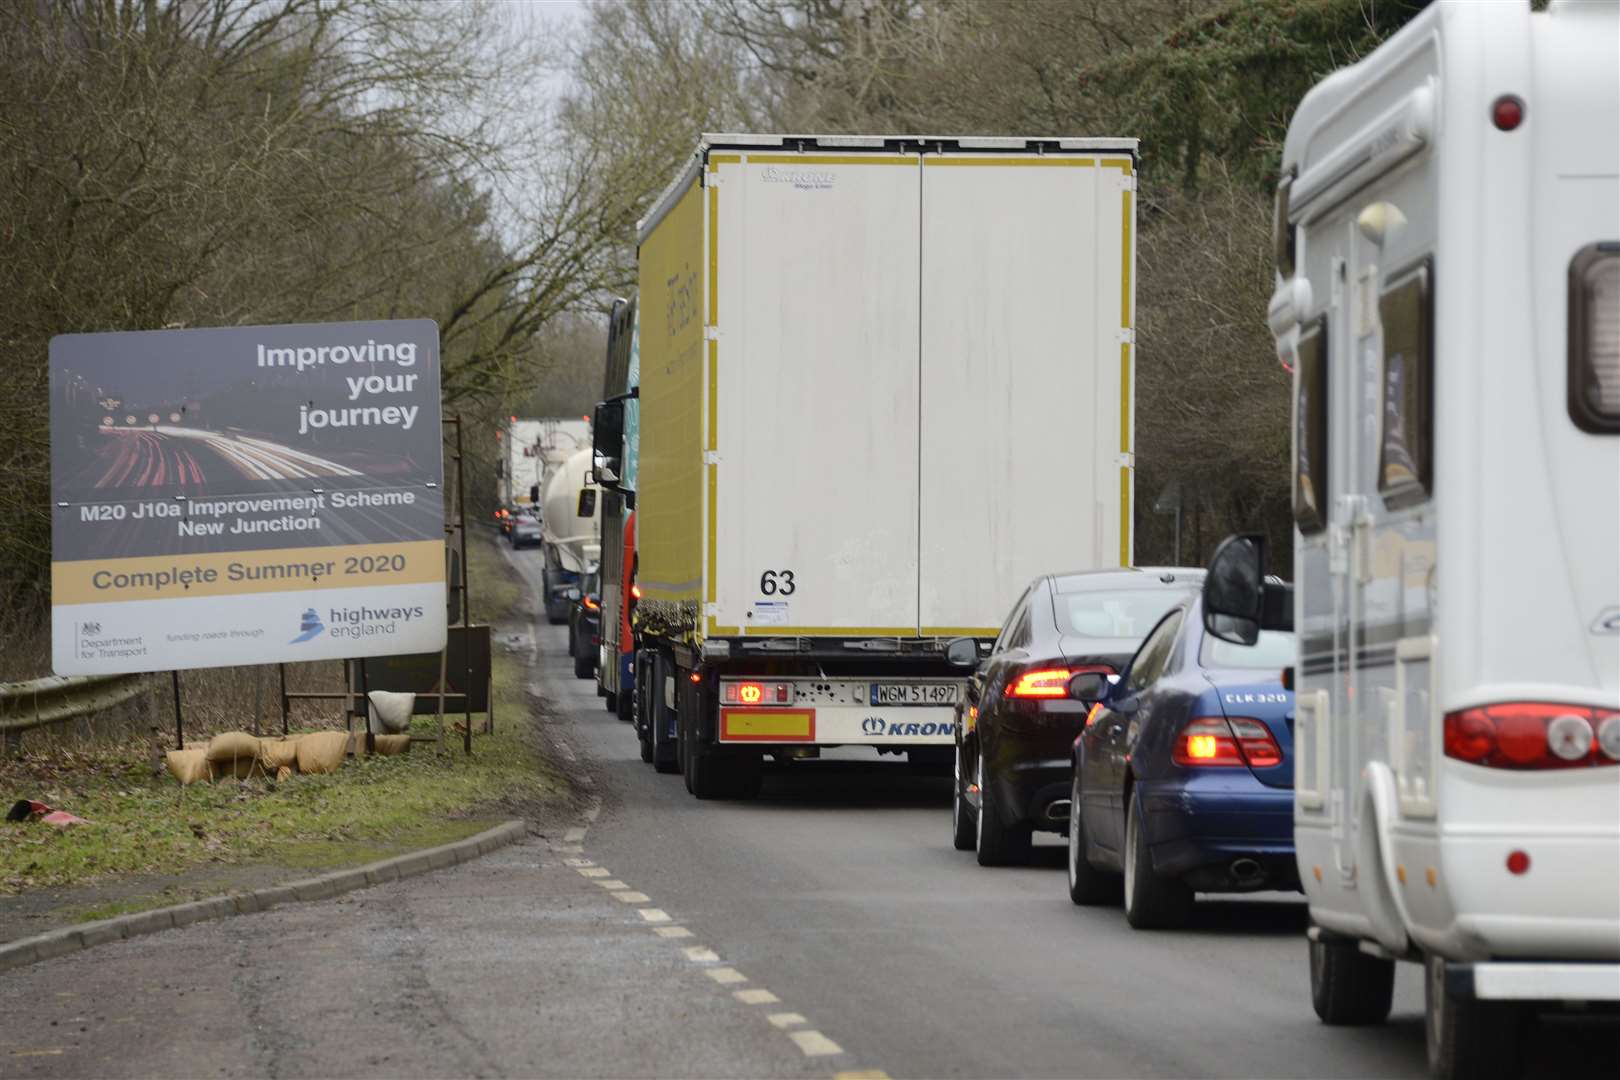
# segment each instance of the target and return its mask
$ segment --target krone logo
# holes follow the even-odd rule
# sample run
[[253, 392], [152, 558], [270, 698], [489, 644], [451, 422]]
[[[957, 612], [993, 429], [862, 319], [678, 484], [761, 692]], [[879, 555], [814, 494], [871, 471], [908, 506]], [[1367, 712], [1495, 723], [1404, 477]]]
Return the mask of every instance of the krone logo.
[[866, 718], [862, 722], [862, 729], [864, 734], [869, 735], [878, 735], [884, 733], [885, 723], [881, 717], [871, 716]]

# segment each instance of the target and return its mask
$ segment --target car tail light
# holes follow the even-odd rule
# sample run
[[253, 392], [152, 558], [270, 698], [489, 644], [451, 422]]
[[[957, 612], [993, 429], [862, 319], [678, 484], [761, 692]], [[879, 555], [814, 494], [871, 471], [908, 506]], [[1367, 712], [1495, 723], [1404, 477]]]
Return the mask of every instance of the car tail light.
[[1245, 765], [1256, 768], [1273, 767], [1282, 763], [1282, 751], [1268, 729], [1261, 721], [1245, 718], [1202, 717], [1190, 721], [1177, 736], [1172, 751], [1173, 762], [1186, 766], [1211, 767], [1236, 767]]
[[583, 597], [583, 604], [586, 609], [594, 611], [600, 608], [600, 603], [589, 596]]
[[1073, 667], [1035, 667], [1026, 669], [1008, 683], [1004, 692], [1004, 697], [1019, 698], [1052, 699], [1067, 698], [1069, 693], [1068, 684], [1074, 676], [1085, 673], [1115, 674], [1114, 669], [1108, 665], [1081, 665]]
[[642, 598], [643, 593], [641, 587], [637, 584], [633, 583], [630, 590], [632, 599], [638, 601]]
[[1620, 761], [1620, 711], [1538, 702], [1498, 703], [1449, 713], [1444, 718], [1445, 756], [1472, 764], [1512, 770], [1541, 770], [1615, 764]]
[[766, 706], [789, 703], [791, 699], [791, 691], [787, 684], [768, 685], [755, 682], [725, 683], [722, 694], [724, 703], [748, 706]]

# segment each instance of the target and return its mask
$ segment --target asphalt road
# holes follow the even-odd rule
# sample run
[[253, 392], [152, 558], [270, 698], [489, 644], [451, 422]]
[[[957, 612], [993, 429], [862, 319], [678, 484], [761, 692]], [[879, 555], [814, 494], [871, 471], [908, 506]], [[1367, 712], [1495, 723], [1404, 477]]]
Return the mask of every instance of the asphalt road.
[[[1416, 968], [1400, 969], [1394, 1019], [1376, 1030], [1327, 1029], [1309, 1007], [1302, 904], [1288, 897], [1202, 903], [1194, 927], [1179, 933], [1134, 933], [1117, 910], [1079, 910], [1069, 903], [1056, 839], [1027, 868], [984, 870], [949, 845], [948, 781], [870, 759], [795, 763], [769, 772], [759, 801], [703, 804], [638, 760], [632, 732], [602, 709], [591, 683], [572, 679], [562, 627], [537, 626], [536, 721], [590, 798], [583, 816], [536, 824], [531, 840], [467, 865], [322, 903], [300, 905], [123, 942], [8, 973], [0, 984], [0, 1076], [837, 1076], [1095, 1076], [1388, 1077], [1424, 1075], [1421, 994]], [[1527, 1075], [1614, 1075], [1620, 1058], [1615, 1026], [1542, 1022]], [[537, 578], [539, 553], [521, 552], [515, 561]]]

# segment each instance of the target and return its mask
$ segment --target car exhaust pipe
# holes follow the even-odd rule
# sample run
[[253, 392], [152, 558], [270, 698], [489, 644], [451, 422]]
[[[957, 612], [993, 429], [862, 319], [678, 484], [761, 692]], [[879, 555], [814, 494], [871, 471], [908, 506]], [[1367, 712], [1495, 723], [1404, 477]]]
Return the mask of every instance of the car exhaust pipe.
[[1253, 884], [1263, 879], [1265, 875], [1265, 871], [1257, 861], [1251, 858], [1240, 858], [1233, 861], [1229, 868], [1229, 872], [1235, 881], [1242, 885]]
[[1057, 799], [1047, 805], [1044, 811], [1045, 817], [1051, 821], [1066, 821], [1070, 819], [1071, 803], [1070, 799]]

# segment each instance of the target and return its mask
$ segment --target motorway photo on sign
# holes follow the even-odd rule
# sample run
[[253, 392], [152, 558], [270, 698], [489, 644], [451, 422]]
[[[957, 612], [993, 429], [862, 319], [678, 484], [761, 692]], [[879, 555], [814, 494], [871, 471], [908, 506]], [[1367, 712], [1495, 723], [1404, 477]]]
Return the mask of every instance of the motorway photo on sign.
[[53, 666], [57, 674], [97, 674], [439, 651], [446, 632], [438, 327], [430, 320], [391, 321], [59, 335], [50, 344]]

